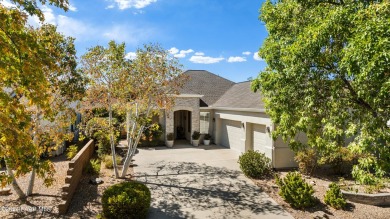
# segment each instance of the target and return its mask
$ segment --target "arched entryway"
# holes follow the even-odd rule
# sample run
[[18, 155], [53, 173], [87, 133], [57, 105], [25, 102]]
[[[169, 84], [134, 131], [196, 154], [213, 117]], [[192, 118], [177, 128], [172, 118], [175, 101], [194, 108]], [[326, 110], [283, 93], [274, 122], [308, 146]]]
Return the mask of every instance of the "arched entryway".
[[191, 140], [192, 124], [192, 112], [187, 110], [178, 110], [174, 112], [174, 133], [175, 139], [180, 140]]

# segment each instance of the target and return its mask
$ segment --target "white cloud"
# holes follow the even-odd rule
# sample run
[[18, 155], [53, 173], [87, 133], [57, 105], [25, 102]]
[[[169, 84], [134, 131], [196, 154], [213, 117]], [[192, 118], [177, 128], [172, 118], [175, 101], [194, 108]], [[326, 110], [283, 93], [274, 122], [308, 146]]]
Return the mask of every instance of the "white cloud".
[[198, 56], [203, 56], [206, 55], [202, 52], [196, 52], [195, 55]]
[[130, 25], [131, 24], [117, 24], [108, 28], [106, 27], [102, 27], [96, 28], [103, 32], [103, 37], [107, 39], [108, 40], [114, 40], [118, 42], [126, 42], [126, 44], [137, 45], [138, 45], [141, 40], [144, 40], [150, 38], [150, 36], [154, 35], [155, 30], [152, 28], [148, 28]]
[[241, 54], [245, 55], [249, 55], [253, 54], [249, 51], [246, 51]]
[[120, 10], [124, 10], [129, 8], [133, 8], [140, 9], [144, 8], [153, 3], [157, 2], [157, 0], [114, 0], [115, 3], [117, 3], [117, 5]]
[[174, 57], [179, 58], [185, 58], [187, 54], [194, 52], [194, 50], [190, 49], [186, 50], [181, 50], [178, 54], [174, 54]]
[[254, 60], [261, 61], [265, 61], [263, 59], [259, 57], [258, 52], [254, 52], [253, 56]]
[[231, 63], [236, 62], [246, 62], [247, 61], [245, 57], [240, 57], [236, 56], [238, 57], [229, 57], [229, 59], [227, 61]]
[[87, 40], [91, 38], [93, 37], [91, 36], [97, 36], [97, 32], [99, 31], [94, 30], [94, 28], [87, 24], [83, 22], [67, 16], [59, 15], [57, 18], [58, 31], [68, 36], [70, 36], [74, 37], [78, 40]]
[[116, 6], [113, 4], [109, 5], [104, 9], [112, 9]]
[[134, 52], [130, 52], [126, 54], [125, 58], [130, 60], [134, 60], [136, 57], [136, 53]]
[[[41, 10], [44, 15], [45, 19], [45, 23], [50, 24], [56, 25], [57, 23], [57, 18], [52, 9], [45, 5], [44, 4], [41, 8]], [[33, 16], [29, 16], [28, 19], [28, 23], [31, 25], [36, 27], [41, 25], [39, 18], [35, 15]]]
[[178, 53], [179, 51], [180, 50], [174, 47], [173, 47], [169, 50], [170, 54], [172, 54], [173, 55]]
[[195, 55], [193, 56], [188, 60], [194, 63], [203, 64], [212, 64], [217, 63], [225, 59], [221, 57], [219, 58], [210, 57], [206, 56]]
[[77, 9], [74, 5], [70, 4], [69, 5], [68, 7], [70, 11], [75, 12], [77, 11]]
[[0, 3], [4, 4], [2, 5], [8, 8], [16, 7], [16, 5], [7, 0], [4, 0]]
[[168, 50], [170, 54], [174, 55], [174, 57], [179, 58], [185, 58], [187, 54], [192, 53], [195, 51], [191, 49], [185, 50], [180, 50], [175, 47], [172, 47], [172, 48]]

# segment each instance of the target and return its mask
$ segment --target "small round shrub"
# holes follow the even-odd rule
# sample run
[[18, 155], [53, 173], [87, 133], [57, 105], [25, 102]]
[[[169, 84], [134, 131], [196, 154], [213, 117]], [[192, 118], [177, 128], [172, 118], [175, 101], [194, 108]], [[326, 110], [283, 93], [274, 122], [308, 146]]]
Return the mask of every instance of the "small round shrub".
[[305, 182], [302, 178], [301, 174], [297, 172], [291, 172], [286, 175], [286, 177], [282, 179], [277, 175], [275, 175], [276, 183], [280, 187], [279, 195], [294, 208], [301, 209], [312, 206], [316, 203], [316, 199], [313, 195], [314, 191], [312, 186]]
[[129, 182], [125, 182], [108, 187], [104, 192], [102, 198], [102, 204], [104, 217], [109, 219], [113, 218], [118, 219], [137, 219], [146, 218], [150, 207], [151, 199], [151, 194], [149, 189], [144, 184], [134, 181]]
[[307, 175], [311, 175], [317, 167], [317, 154], [315, 150], [313, 149], [308, 149], [297, 152], [297, 153], [294, 159], [297, 161], [299, 169], [300, 172]]
[[[108, 169], [113, 169], [113, 163], [112, 156], [110, 155], [105, 155], [103, 159], [105, 167]], [[115, 157], [117, 165], [118, 164], [120, 164], [122, 160], [122, 157], [117, 155]]]
[[328, 189], [324, 197], [324, 202], [332, 207], [336, 209], [341, 209], [345, 208], [346, 204], [346, 201], [342, 194], [339, 186], [335, 183], [331, 183], [329, 186], [329, 191]]
[[261, 152], [255, 151], [250, 150], [240, 155], [238, 162], [243, 173], [248, 177], [258, 179], [270, 174], [272, 169], [271, 168], [271, 160], [267, 157], [266, 157], [264, 153], [259, 153]]

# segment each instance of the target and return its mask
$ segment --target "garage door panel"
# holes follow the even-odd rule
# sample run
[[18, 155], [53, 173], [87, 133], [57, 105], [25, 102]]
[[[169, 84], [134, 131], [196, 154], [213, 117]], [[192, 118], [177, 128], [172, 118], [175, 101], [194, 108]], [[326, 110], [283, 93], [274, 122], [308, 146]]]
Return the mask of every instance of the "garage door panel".
[[263, 153], [265, 153], [266, 141], [267, 134], [266, 133], [266, 126], [261, 124], [253, 124], [253, 145], [253, 149]]
[[226, 120], [222, 120], [221, 141], [222, 146], [223, 146], [242, 152], [244, 151], [243, 141], [241, 140], [242, 136], [241, 122], [240, 121]]

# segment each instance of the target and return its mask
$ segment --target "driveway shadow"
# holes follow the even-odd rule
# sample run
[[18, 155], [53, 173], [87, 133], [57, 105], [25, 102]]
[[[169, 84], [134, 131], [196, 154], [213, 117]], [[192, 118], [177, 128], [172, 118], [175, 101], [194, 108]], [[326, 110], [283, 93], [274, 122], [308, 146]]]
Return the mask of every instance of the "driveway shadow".
[[135, 179], [146, 184], [151, 189], [152, 195], [152, 205], [150, 211], [150, 218], [251, 218], [255, 218], [262, 215], [265, 216], [269, 214], [282, 217], [288, 215], [280, 206], [271, 201], [257, 186], [253, 185], [238, 171], [196, 163], [184, 162], [166, 162], [164, 161], [151, 164], [145, 168], [148, 170], [135, 173]]

